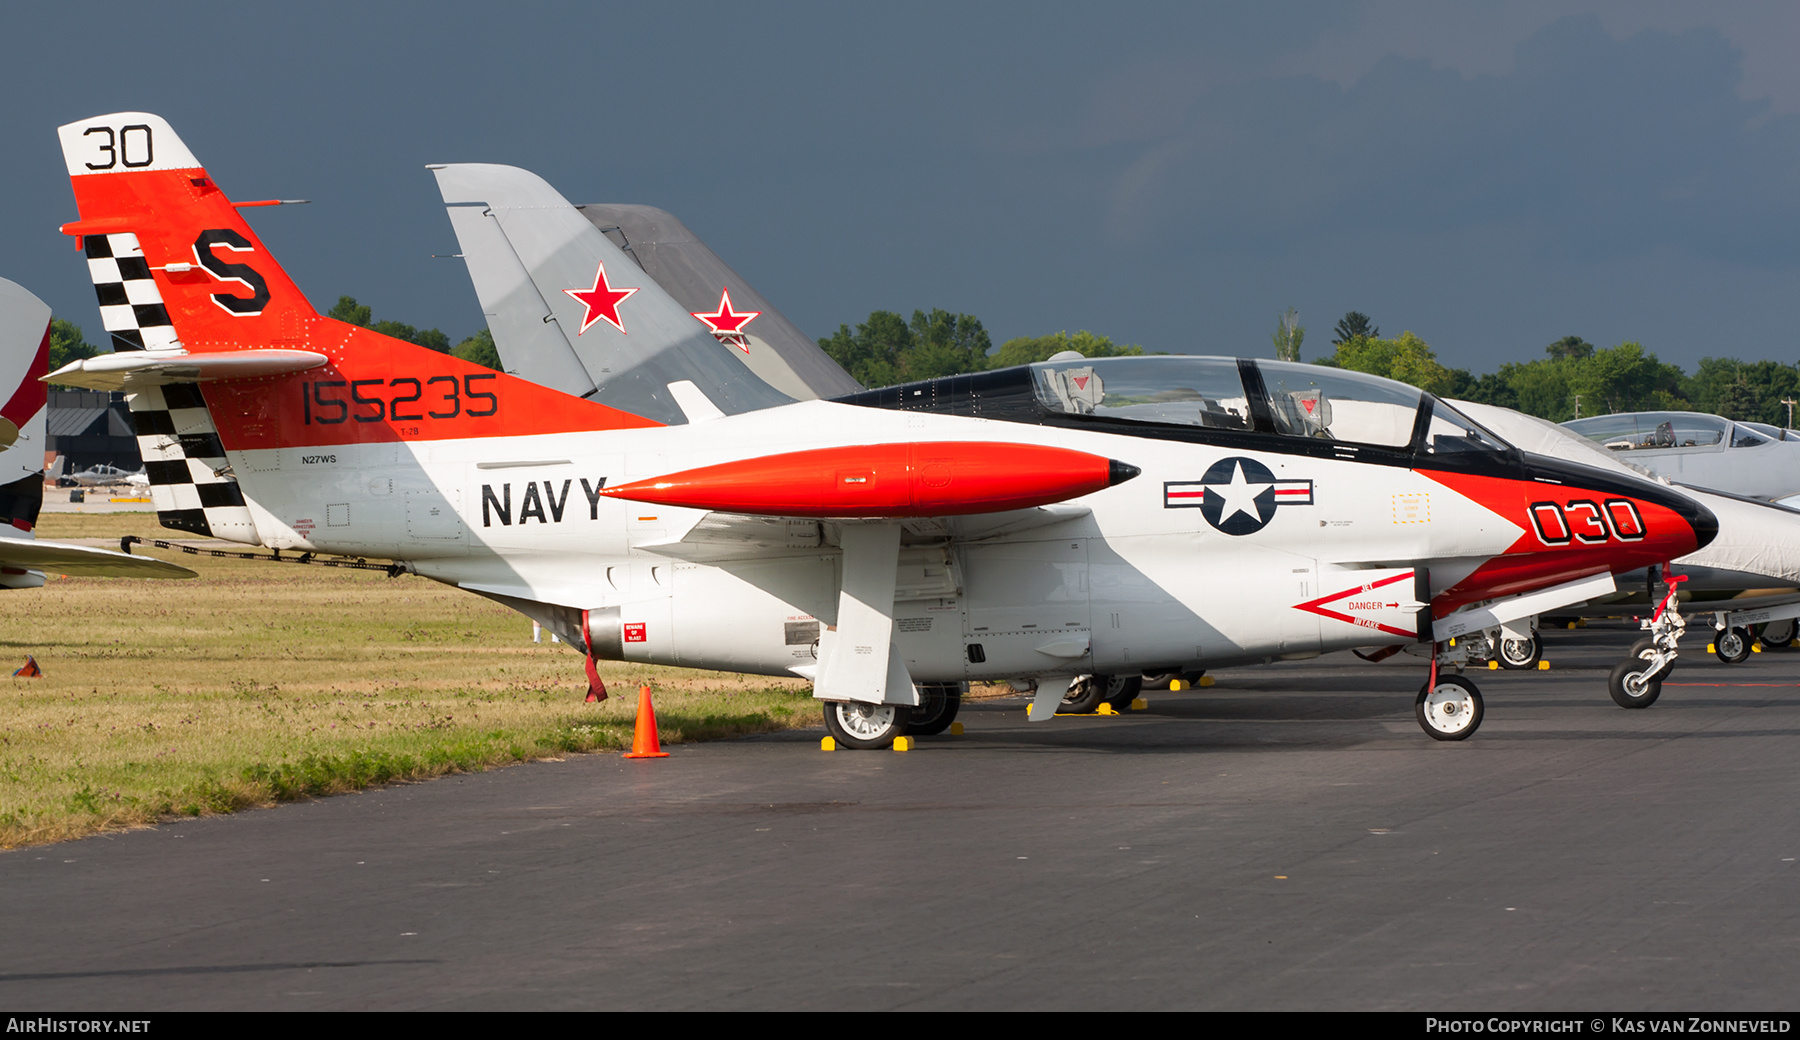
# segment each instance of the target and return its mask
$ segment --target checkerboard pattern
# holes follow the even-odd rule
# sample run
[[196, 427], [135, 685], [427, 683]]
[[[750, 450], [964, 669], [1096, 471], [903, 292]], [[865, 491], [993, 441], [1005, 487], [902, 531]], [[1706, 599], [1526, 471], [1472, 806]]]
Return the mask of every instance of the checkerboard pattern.
[[181, 346], [135, 233], [85, 235], [85, 249], [104, 327], [111, 336], [114, 350], [174, 349]]
[[155, 508], [164, 527], [251, 544], [261, 544], [253, 520], [196, 383], [178, 383], [138, 390], [128, 401]]

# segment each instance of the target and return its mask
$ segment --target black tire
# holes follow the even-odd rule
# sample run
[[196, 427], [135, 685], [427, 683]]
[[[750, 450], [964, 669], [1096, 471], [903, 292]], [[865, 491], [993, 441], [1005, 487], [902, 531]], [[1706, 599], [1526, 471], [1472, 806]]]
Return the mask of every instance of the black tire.
[[1741, 627], [1735, 627], [1728, 630], [1714, 630], [1714, 655], [1722, 662], [1728, 664], [1741, 664], [1752, 655], [1752, 638], [1749, 632]]
[[1503, 636], [1496, 641], [1493, 659], [1498, 661], [1502, 668], [1513, 670], [1527, 670], [1535, 668], [1542, 656], [1542, 645], [1540, 637], [1534, 632], [1525, 639], [1511, 639]]
[[1118, 711], [1128, 710], [1131, 704], [1138, 696], [1142, 688], [1142, 678], [1138, 676], [1128, 676], [1126, 677], [1114, 677], [1114, 685], [1109, 684], [1105, 697], [1106, 702]]
[[848, 749], [880, 749], [890, 747], [895, 739], [906, 734], [912, 707], [903, 705], [877, 705], [858, 702], [825, 702], [824, 713], [826, 727], [838, 745]]
[[935, 736], [947, 730], [956, 717], [960, 707], [961, 693], [960, 684], [919, 684], [920, 704], [912, 709], [905, 731], [910, 735]]
[[1178, 672], [1164, 672], [1160, 673], [1145, 673], [1140, 680], [1140, 690], [1156, 691], [1169, 689], [1172, 681], [1182, 678], [1182, 674]]
[[1646, 636], [1635, 641], [1627, 657], [1634, 659], [1644, 657], [1647, 652], [1655, 649], [1655, 638]]
[[1473, 734], [1481, 723], [1484, 711], [1481, 695], [1473, 682], [1462, 676], [1440, 674], [1435, 686], [1429, 683], [1422, 687], [1415, 701], [1415, 712], [1418, 722], [1427, 734], [1440, 741], [1460, 741]]
[[1085, 675], [1076, 677], [1057, 709], [1060, 714], [1085, 714], [1094, 712], [1102, 701], [1110, 702], [1130, 684], [1133, 698], [1141, 687], [1141, 676], [1105, 676]]
[[1793, 646], [1796, 636], [1796, 619], [1790, 618], [1770, 622], [1765, 625], [1758, 637], [1763, 647], [1770, 650], [1783, 649]]
[[1643, 658], [1634, 656], [1615, 665], [1609, 675], [1608, 687], [1611, 697], [1619, 706], [1630, 709], [1647, 708], [1661, 695], [1662, 676], [1647, 680], [1643, 678], [1651, 668]]

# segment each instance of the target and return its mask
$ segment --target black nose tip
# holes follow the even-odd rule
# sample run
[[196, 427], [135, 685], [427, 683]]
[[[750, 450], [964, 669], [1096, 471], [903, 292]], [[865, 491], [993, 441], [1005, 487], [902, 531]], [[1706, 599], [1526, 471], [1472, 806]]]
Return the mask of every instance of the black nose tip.
[[1140, 468], [1117, 460], [1109, 460], [1109, 486], [1114, 486], [1139, 476], [1142, 472]]

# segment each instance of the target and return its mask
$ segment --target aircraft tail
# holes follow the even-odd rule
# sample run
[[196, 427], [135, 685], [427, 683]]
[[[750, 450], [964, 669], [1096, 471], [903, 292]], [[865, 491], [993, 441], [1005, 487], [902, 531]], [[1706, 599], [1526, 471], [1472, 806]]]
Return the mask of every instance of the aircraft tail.
[[671, 384], [692, 382], [718, 410], [729, 415], [791, 402], [795, 397], [778, 386], [812, 397], [787, 363], [771, 352], [751, 353], [743, 329], [757, 313], [714, 296], [718, 310], [708, 314], [691, 311], [549, 184], [527, 170], [491, 164], [453, 164], [432, 166], [488, 323], [508, 370], [536, 382], [673, 425], [689, 420]]
[[9, 280], [0, 279], [0, 522], [29, 532], [35, 525], [42, 506], [47, 427], [47, 387], [39, 380], [48, 370], [51, 317], [50, 308], [31, 293]]
[[253, 543], [264, 540], [228, 455], [235, 451], [615, 429], [655, 423], [551, 391], [459, 359], [319, 315], [244, 220], [239, 210], [276, 201], [232, 203], [163, 118], [147, 113], [115, 113], [67, 124], [58, 130], [81, 219], [62, 226], [81, 243], [115, 353], [73, 364], [56, 373], [60, 381], [100, 389], [126, 389], [155, 505], [165, 527]]

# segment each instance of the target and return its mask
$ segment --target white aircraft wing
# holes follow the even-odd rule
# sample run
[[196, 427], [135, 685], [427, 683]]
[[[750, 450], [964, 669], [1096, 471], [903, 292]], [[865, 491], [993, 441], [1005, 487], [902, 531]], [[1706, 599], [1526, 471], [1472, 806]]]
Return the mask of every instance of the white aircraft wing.
[[198, 573], [186, 567], [149, 557], [135, 556], [112, 550], [59, 542], [19, 538], [0, 538], [0, 565], [66, 575], [144, 578], [193, 578]]

